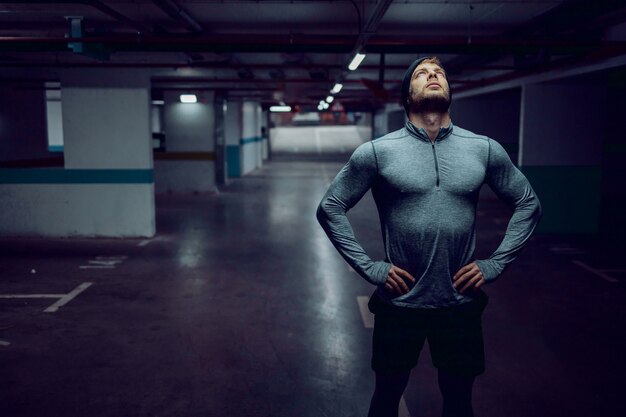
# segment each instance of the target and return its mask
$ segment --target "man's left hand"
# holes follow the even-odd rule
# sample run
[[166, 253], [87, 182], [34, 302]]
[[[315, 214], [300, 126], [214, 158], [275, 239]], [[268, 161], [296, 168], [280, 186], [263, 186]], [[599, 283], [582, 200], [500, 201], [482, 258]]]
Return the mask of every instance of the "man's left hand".
[[459, 293], [463, 293], [468, 289], [472, 289], [476, 291], [483, 285], [485, 284], [485, 280], [483, 275], [476, 263], [473, 262], [464, 266], [454, 275], [453, 279], [454, 283], [453, 285], [455, 289], [459, 289]]

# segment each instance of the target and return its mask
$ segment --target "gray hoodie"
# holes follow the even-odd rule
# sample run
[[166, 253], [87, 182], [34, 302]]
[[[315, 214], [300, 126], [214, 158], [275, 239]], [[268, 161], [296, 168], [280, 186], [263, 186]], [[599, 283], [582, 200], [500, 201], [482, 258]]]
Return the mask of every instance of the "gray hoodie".
[[[502, 242], [493, 254], [487, 259], [476, 261], [487, 282], [493, 282], [516, 257], [530, 237], [541, 215], [540, 203], [527, 179], [512, 163], [503, 147], [494, 140], [452, 125], [441, 129], [435, 141], [431, 142], [426, 132], [408, 121], [404, 128], [359, 146], [332, 182], [318, 207], [317, 218], [335, 247], [354, 270], [371, 283], [378, 286], [377, 292], [381, 298], [397, 306], [420, 308], [435, 308], [460, 304], [472, 300], [471, 290], [462, 294], [453, 288], [453, 276], [463, 266], [474, 261], [476, 208], [481, 186], [487, 183], [501, 199], [514, 209]], [[375, 261], [370, 258], [356, 239], [346, 214], [370, 188], [379, 213], [386, 259]], [[407, 295], [395, 296], [385, 290], [384, 285], [391, 264], [406, 270], [417, 279]]]

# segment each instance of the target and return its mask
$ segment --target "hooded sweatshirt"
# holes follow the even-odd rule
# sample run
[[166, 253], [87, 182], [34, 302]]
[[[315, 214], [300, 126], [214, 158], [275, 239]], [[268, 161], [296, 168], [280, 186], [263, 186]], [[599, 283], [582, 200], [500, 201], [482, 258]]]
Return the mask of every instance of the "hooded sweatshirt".
[[[376, 286], [378, 295], [384, 300], [394, 305], [415, 308], [437, 308], [461, 304], [472, 300], [476, 295], [469, 291], [461, 293], [453, 287], [453, 276], [463, 266], [474, 261], [476, 209], [481, 185], [488, 184], [501, 200], [514, 209], [502, 242], [489, 259], [475, 260], [487, 283], [493, 282], [517, 256], [530, 237], [541, 215], [541, 207], [538, 199], [527, 179], [512, 163], [506, 152], [498, 142], [453, 125], [441, 129], [435, 141], [431, 142], [425, 130], [408, 122], [404, 128], [359, 146], [331, 183], [317, 210], [317, 219], [338, 251], [356, 272]], [[346, 214], [370, 188], [378, 210], [386, 259], [372, 260], [356, 239]], [[387, 291], [384, 284], [392, 264], [409, 272], [416, 280], [407, 294], [397, 296]]]

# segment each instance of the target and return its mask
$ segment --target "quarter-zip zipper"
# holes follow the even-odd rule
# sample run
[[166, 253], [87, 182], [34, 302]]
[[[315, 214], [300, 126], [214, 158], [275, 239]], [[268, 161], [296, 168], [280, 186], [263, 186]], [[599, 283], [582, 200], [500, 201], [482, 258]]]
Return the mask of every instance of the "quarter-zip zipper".
[[439, 188], [440, 182], [439, 170], [438, 161], [437, 155], [435, 147], [435, 142], [431, 141], [431, 145], [432, 147], [435, 165], [436, 175], [436, 188]]

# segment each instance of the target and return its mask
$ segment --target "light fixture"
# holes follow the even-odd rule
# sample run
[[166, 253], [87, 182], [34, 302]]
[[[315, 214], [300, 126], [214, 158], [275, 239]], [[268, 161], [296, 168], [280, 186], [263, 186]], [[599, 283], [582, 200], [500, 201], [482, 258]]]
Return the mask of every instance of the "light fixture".
[[356, 70], [361, 63], [365, 57], [366, 55], [357, 52], [352, 60], [348, 66], [348, 69], [352, 71]]
[[269, 108], [270, 112], [291, 112], [291, 106], [285, 105], [274, 105], [276, 106], [272, 106]]
[[328, 103], [332, 103], [334, 101], [334, 97], [332, 95], [328, 95], [330, 96], [327, 96], [325, 101]]
[[331, 93], [334, 94], [336, 94], [340, 92], [343, 86], [344, 85], [340, 83], [336, 83], [332, 89], [331, 88]]
[[180, 97], [180, 102], [183, 103], [197, 103], [197, 98], [195, 94], [181, 94]]
[[164, 100], [156, 99], [151, 101], [153, 105], [157, 105], [161, 106], [165, 104]]
[[327, 102], [323, 102], [322, 105], [325, 110], [329, 108], [330, 107], [328, 103]]

